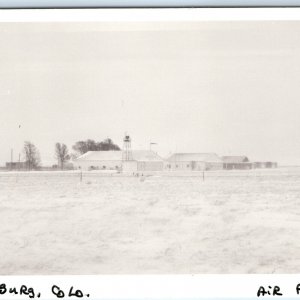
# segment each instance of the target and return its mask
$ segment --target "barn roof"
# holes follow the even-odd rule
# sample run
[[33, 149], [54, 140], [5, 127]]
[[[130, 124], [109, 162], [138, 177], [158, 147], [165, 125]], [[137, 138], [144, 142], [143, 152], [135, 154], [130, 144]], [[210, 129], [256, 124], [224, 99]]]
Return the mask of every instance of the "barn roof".
[[249, 162], [249, 160], [247, 156], [223, 156], [222, 159], [224, 163], [240, 163]]
[[115, 161], [122, 160], [122, 151], [89, 151], [84, 154], [80, 156], [75, 160], [78, 161], [95, 161], [99, 160], [104, 161]]
[[[123, 151], [88, 151], [88, 152], [82, 155], [75, 160], [77, 161], [122, 161], [122, 155]], [[132, 152], [133, 160], [138, 161], [163, 161], [163, 160], [159, 155], [152, 151], [146, 150], [132, 150]]]
[[180, 161], [184, 162], [191, 161], [213, 162], [222, 162], [221, 158], [216, 154], [214, 153], [174, 153], [174, 154], [170, 156], [168, 160], [171, 161], [176, 161], [180, 162]]

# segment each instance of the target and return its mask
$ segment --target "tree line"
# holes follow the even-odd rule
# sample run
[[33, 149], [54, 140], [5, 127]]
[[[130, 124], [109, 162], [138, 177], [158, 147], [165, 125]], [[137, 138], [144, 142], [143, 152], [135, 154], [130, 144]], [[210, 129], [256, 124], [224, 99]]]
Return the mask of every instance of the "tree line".
[[[116, 144], [109, 138], [108, 138], [100, 142], [97, 142], [91, 139], [88, 139], [84, 141], [79, 141], [74, 144], [71, 148], [76, 152], [70, 154], [68, 148], [66, 144], [57, 142], [54, 148], [54, 157], [57, 161], [57, 167], [63, 170], [68, 162], [71, 158], [75, 158], [79, 156], [84, 154], [89, 151], [103, 151], [120, 150], [120, 147]], [[30, 141], [24, 141], [23, 153], [25, 165], [28, 170], [38, 169], [41, 164], [41, 160], [40, 153], [36, 146]]]

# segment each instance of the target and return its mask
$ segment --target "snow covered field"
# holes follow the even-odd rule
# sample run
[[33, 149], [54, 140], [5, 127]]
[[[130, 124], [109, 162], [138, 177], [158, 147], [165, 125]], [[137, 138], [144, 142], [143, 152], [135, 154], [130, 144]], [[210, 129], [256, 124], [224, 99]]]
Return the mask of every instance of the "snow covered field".
[[300, 168], [283, 168], [272, 170], [230, 171], [206, 172], [204, 182], [201, 173], [185, 174], [181, 176], [163, 176], [159, 175], [148, 177], [143, 181], [135, 177], [110, 176], [97, 173], [85, 173], [81, 183], [77, 172], [56, 172], [0, 173], [0, 237], [0, 270], [1, 274], [70, 274], [145, 273], [300, 273]]

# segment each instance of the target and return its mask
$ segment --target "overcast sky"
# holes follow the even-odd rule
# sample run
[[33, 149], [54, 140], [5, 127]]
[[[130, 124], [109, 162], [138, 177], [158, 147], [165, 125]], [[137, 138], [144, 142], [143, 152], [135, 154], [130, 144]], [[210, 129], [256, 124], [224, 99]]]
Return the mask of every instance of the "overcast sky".
[[100, 23], [12, 24], [0, 23], [0, 134], [1, 138], [0, 165], [10, 160], [10, 149], [14, 148], [14, 159], [16, 160], [25, 140], [30, 140], [39, 148], [44, 165], [54, 163], [54, 143], [64, 141], [70, 148], [76, 141], [89, 138], [100, 141], [108, 137], [121, 146], [124, 132], [131, 134], [133, 149], [148, 149], [150, 141], [158, 143], [152, 148], [164, 157], [173, 152], [215, 152], [220, 155], [246, 155], [253, 160], [273, 160], [283, 164], [300, 164], [300, 22], [249, 22], [152, 23], [110, 24]]

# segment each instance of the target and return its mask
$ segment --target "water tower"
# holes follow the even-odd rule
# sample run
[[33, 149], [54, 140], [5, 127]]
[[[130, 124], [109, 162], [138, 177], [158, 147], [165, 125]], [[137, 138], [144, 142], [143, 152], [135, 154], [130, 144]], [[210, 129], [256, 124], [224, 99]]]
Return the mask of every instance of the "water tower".
[[123, 140], [123, 147], [122, 160], [125, 161], [132, 161], [133, 159], [131, 147], [131, 139], [129, 135], [125, 134], [125, 136]]

